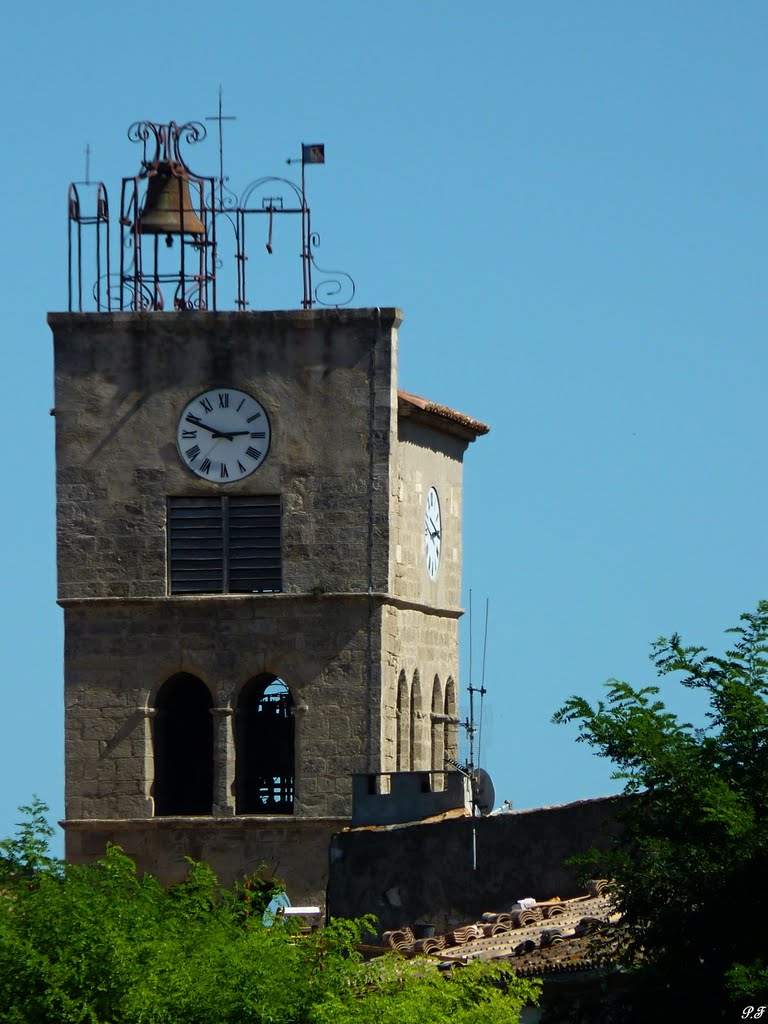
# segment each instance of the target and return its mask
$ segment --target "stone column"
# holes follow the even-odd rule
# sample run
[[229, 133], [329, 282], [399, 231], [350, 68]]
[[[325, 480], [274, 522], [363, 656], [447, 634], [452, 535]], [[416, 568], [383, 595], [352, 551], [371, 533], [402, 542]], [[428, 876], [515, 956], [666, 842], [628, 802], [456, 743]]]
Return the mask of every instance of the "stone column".
[[143, 793], [149, 817], [154, 816], [154, 808], [153, 787], [155, 775], [153, 735], [152, 734], [152, 722], [157, 714], [157, 709], [152, 707], [141, 707], [136, 710], [144, 720], [143, 730], [144, 750], [144, 778]]
[[214, 776], [212, 816], [233, 816], [235, 812], [234, 781], [235, 771], [235, 748], [233, 730], [234, 713], [231, 707], [211, 708], [214, 724]]

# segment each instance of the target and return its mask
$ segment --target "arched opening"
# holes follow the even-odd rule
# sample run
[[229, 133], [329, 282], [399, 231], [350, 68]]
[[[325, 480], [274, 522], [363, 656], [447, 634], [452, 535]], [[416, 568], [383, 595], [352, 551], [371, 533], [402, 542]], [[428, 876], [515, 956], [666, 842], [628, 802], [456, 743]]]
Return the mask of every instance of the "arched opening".
[[[433, 682], [431, 709], [432, 713], [431, 722], [431, 765], [432, 771], [442, 773], [445, 766], [445, 734], [444, 705], [440, 678], [436, 675]], [[444, 778], [442, 774], [432, 778], [432, 788], [438, 790], [444, 788]]]
[[409, 693], [407, 679], [405, 672], [401, 671], [398, 682], [397, 699], [396, 767], [396, 771], [406, 771], [410, 769], [410, 714]]
[[444, 758], [449, 758], [455, 761], [458, 760], [458, 706], [456, 684], [451, 676], [446, 682], [444, 712], [447, 719], [444, 724]]
[[410, 766], [411, 770], [423, 769], [429, 766], [425, 758], [423, 730], [423, 700], [419, 673], [417, 669], [414, 673], [411, 689], [410, 700]]
[[236, 730], [236, 813], [241, 814], [255, 814], [276, 815], [293, 813], [295, 770], [295, 721], [293, 715], [293, 700], [288, 685], [281, 679], [269, 673], [253, 677], [242, 689], [237, 707]]
[[179, 673], [166, 681], [158, 691], [154, 704], [156, 710], [152, 724], [154, 763], [154, 782], [152, 791], [156, 816], [193, 815], [208, 815], [212, 813], [213, 791], [213, 721], [211, 713], [213, 701], [209, 690], [201, 680], [187, 673]]

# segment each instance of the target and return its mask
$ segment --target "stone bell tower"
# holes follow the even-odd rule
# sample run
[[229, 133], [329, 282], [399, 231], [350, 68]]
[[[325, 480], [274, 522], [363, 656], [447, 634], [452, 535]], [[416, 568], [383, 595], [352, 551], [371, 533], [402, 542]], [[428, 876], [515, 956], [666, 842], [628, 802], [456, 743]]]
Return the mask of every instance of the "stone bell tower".
[[[294, 311], [248, 312], [244, 280], [238, 280], [238, 311], [219, 311], [216, 303], [217, 204], [213, 179], [195, 177], [181, 158], [178, 144], [188, 126], [139, 126], [146, 153], [140, 174], [123, 185], [120, 231], [129, 234], [133, 261], [114, 274], [96, 265], [95, 310], [82, 310], [83, 264], [71, 265], [69, 312], [48, 315], [54, 337], [59, 601], [65, 617], [66, 855], [77, 862], [101, 854], [107, 841], [117, 842], [145, 868], [170, 881], [184, 874], [186, 856], [208, 860], [226, 882], [266, 863], [301, 901], [323, 899], [329, 836], [350, 822], [352, 773], [418, 769], [441, 771], [457, 747], [458, 620], [460, 613], [462, 458], [468, 444], [489, 428], [475, 420], [397, 388], [398, 309], [315, 309], [309, 236], [302, 239], [303, 308]], [[98, 184], [94, 216], [84, 211], [85, 186], [70, 186], [70, 228], [105, 235], [109, 252], [107, 191]], [[323, 147], [302, 147], [302, 183], [294, 186], [302, 230], [310, 231], [303, 169]], [[237, 209], [237, 224], [253, 213], [273, 215], [246, 194]]]

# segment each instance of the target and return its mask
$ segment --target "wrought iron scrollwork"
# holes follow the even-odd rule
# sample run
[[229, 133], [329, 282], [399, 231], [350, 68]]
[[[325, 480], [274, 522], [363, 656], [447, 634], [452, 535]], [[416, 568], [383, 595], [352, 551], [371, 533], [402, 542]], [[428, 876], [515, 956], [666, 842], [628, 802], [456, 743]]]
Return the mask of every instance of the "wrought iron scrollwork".
[[181, 153], [181, 143], [192, 145], [204, 140], [208, 134], [203, 122], [193, 121], [178, 124], [172, 121], [166, 124], [161, 124], [149, 121], [137, 121], [130, 126], [127, 133], [130, 141], [143, 144], [143, 164], [145, 168], [164, 161], [177, 163], [186, 168], [187, 164]]
[[97, 310], [101, 310], [105, 308], [111, 309], [113, 305], [117, 308], [120, 302], [121, 279], [119, 274], [115, 273], [101, 275], [93, 285], [93, 297]]
[[184, 287], [185, 282], [180, 282], [177, 286], [174, 295], [174, 301], [173, 305], [175, 310], [205, 310], [207, 307], [201, 287], [199, 282], [195, 282], [189, 287]]
[[[162, 311], [165, 307], [164, 298], [160, 286], [151, 281], [139, 278], [137, 286], [133, 278], [121, 280], [121, 290], [120, 297], [125, 307], [132, 311], [145, 312]], [[126, 293], [128, 297], [128, 302], [124, 302]]]
[[[320, 234], [313, 231], [309, 238], [310, 248], [310, 259], [313, 267], [319, 274], [324, 275], [323, 279], [315, 285], [312, 293], [315, 302], [326, 307], [339, 307], [348, 305], [354, 297], [356, 289], [354, 280], [347, 272], [339, 270], [330, 270], [319, 267], [311, 250], [320, 246]], [[348, 292], [348, 297], [341, 299], [336, 297], [345, 294], [345, 288]]]

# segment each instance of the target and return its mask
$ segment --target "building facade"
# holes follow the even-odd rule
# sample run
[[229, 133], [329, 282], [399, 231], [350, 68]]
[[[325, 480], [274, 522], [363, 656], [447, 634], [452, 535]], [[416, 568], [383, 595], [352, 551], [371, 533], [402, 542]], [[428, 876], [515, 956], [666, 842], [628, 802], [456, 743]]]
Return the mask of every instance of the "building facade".
[[397, 309], [248, 312], [55, 313], [48, 316], [54, 337], [59, 601], [65, 616], [66, 856], [75, 862], [99, 855], [111, 840], [167, 882], [183, 876], [187, 856], [208, 860], [227, 883], [263, 864], [285, 879], [296, 898], [320, 900], [325, 887], [328, 838], [350, 820], [353, 773], [442, 768], [458, 751], [458, 620], [460, 615], [462, 462], [467, 445], [488, 429], [483, 423], [397, 389]]

